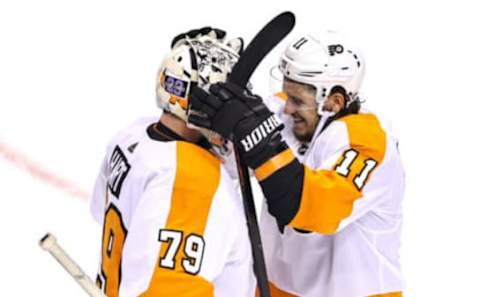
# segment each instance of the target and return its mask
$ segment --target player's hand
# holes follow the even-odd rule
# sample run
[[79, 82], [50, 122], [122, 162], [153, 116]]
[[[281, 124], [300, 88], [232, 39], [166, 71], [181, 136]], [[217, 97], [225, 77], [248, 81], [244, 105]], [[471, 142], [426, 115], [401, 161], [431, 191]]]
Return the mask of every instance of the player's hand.
[[223, 42], [224, 39], [226, 35], [225, 31], [217, 28], [213, 28], [208, 26], [207, 27], [203, 27], [198, 29], [193, 29], [187, 32], [182, 33], [177, 35], [177, 36], [172, 39], [171, 46], [172, 49], [178, 45], [179, 44], [180, 44], [188, 38], [192, 39], [197, 38], [208, 35], [208, 36], [221, 42]]
[[286, 147], [283, 142], [280, 133], [284, 126], [281, 122], [264, 104], [261, 97], [254, 95], [247, 89], [243, 89], [232, 83], [218, 83], [210, 86], [209, 93], [200, 88], [196, 87], [192, 91], [189, 101], [189, 114], [188, 119], [189, 123], [212, 130], [235, 143], [245, 157], [246, 164], [254, 169]]

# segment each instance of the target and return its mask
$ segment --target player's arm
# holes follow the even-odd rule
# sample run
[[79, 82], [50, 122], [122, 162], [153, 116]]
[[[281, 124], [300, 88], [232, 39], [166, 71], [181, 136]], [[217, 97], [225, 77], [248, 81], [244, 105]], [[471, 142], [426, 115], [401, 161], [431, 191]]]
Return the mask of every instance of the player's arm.
[[328, 139], [328, 144], [322, 147], [322, 163], [319, 168], [311, 168], [307, 165], [301, 164], [296, 160], [290, 150], [286, 150], [274, 156], [255, 169], [255, 174], [261, 185], [266, 197], [270, 213], [275, 216], [280, 226], [288, 225], [297, 228], [327, 234], [335, 233], [368, 211], [376, 205], [379, 197], [385, 197], [386, 187], [379, 185], [375, 187], [375, 191], [365, 190], [376, 170], [384, 159], [386, 142], [386, 136], [377, 119], [372, 115], [365, 114], [352, 117], [346, 117], [332, 123], [324, 133], [324, 139]]
[[234, 84], [215, 85], [210, 88], [210, 94], [206, 94], [203, 90], [195, 90], [192, 102], [192, 108], [204, 112], [206, 118], [210, 121], [208, 127], [215, 130], [223, 136], [234, 140], [242, 153], [248, 166], [254, 169], [266, 198], [269, 212], [276, 218], [280, 228], [286, 225], [298, 228], [325, 234], [331, 234], [337, 231], [341, 221], [351, 216], [354, 202], [362, 196], [362, 189], [374, 167], [379, 161], [372, 157], [372, 149], [363, 151], [346, 146], [331, 154], [338, 159], [336, 165], [332, 168], [321, 170], [315, 170], [300, 163], [282, 139], [279, 132], [283, 125], [271, 125], [272, 113], [267, 109], [258, 96], [254, 96], [238, 89]]
[[355, 201], [363, 196], [362, 189], [368, 181], [369, 176], [376, 162], [352, 149], [347, 149], [339, 154], [339, 158], [333, 169], [315, 170], [301, 163], [295, 158], [285, 164], [274, 160], [289, 155], [294, 156], [289, 149], [274, 157], [255, 170], [256, 174], [266, 198], [269, 212], [275, 217], [280, 227], [287, 225], [301, 229], [326, 234], [331, 234], [337, 232], [342, 221], [354, 215], [353, 209]]
[[92, 196], [90, 202], [90, 209], [91, 213], [94, 218], [98, 223], [102, 223], [105, 210], [107, 185], [107, 157], [106, 155], [102, 163], [97, 177], [95, 183]]

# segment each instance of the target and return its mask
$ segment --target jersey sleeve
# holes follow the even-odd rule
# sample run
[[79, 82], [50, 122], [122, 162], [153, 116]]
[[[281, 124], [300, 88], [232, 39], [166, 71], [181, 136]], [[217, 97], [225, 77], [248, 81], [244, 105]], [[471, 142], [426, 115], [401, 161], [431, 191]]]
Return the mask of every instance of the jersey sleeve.
[[90, 202], [90, 210], [92, 215], [97, 222], [102, 223], [107, 201], [107, 187], [109, 171], [108, 170], [110, 155], [115, 152], [114, 147], [122, 143], [127, 139], [134, 137], [147, 126], [151, 123], [155, 122], [155, 117], [147, 117], [138, 119], [116, 133], [110, 140], [105, 151], [105, 155], [95, 182], [92, 196]]
[[107, 157], [106, 155], [102, 163], [97, 177], [95, 183], [92, 196], [90, 202], [90, 210], [92, 215], [97, 222], [101, 224], [103, 223], [103, 218], [105, 209], [107, 190]]
[[[339, 138], [326, 144], [330, 149], [312, 152], [318, 157], [321, 153], [322, 164], [314, 169], [297, 161], [299, 160], [284, 157], [285, 161], [277, 160], [273, 166], [269, 160], [270, 166], [277, 169], [266, 170], [267, 162], [256, 171], [257, 179], [264, 168], [261, 184], [265, 194], [270, 212], [277, 220], [280, 227], [287, 225], [292, 227], [324, 234], [332, 234], [337, 232], [373, 207], [384, 188], [369, 190], [368, 196], [365, 189], [375, 171], [382, 162], [385, 154], [386, 136], [374, 117], [354, 115], [355, 117], [343, 120], [332, 129], [332, 136]], [[283, 190], [287, 194], [281, 193], [280, 188], [287, 188], [281, 184], [288, 184], [288, 189]], [[294, 156], [291, 152], [285, 151], [280, 154]]]

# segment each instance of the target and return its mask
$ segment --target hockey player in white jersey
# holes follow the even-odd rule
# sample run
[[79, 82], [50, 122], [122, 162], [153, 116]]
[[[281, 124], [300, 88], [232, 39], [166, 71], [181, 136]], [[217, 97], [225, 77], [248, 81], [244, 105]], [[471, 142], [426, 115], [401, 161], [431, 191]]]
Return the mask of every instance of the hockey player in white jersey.
[[[210, 94], [195, 88], [191, 100], [192, 108], [203, 113], [203, 122], [208, 122], [206, 126], [235, 141], [248, 165], [253, 169], [266, 198], [266, 207], [262, 209], [261, 227], [269, 279], [273, 296], [331, 297], [402, 296], [403, 284], [399, 261], [400, 229], [402, 220], [401, 203], [404, 191], [404, 173], [397, 149], [397, 143], [388, 126], [373, 113], [362, 108], [358, 93], [364, 76], [365, 63], [360, 53], [352, 47], [339, 35], [331, 32], [317, 38], [307, 35], [290, 44], [282, 56], [279, 66], [283, 91], [268, 101], [269, 111], [260, 98], [230, 83], [211, 85]], [[270, 124], [277, 121], [280, 117], [286, 127]]]
[[252, 265], [252, 258], [247, 229], [241, 200], [219, 158], [223, 152], [222, 139], [212, 131], [192, 129], [186, 125], [189, 92], [194, 84], [203, 87], [215, 82], [224, 81], [237, 59], [242, 47], [241, 39], [223, 42], [224, 32], [215, 29], [205, 28], [201, 30], [182, 35], [174, 40], [171, 51], [163, 61], [157, 76], [157, 102], [164, 112], [160, 118], [143, 118], [119, 132], [109, 144], [104, 162], [96, 183], [91, 206], [96, 221], [103, 223], [101, 262], [96, 284], [109, 296], [129, 297], [134, 296], [196, 297], [219, 296], [253, 296], [255, 287]]

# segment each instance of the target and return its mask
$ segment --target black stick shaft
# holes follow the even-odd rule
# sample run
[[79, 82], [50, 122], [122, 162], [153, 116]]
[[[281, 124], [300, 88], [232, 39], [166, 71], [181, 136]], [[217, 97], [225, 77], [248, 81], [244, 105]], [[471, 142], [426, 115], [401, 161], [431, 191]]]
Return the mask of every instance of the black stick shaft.
[[258, 222], [256, 215], [256, 210], [254, 202], [254, 198], [252, 192], [251, 184], [248, 172], [248, 168], [243, 160], [241, 155], [235, 146], [235, 153], [240, 184], [243, 200], [243, 202], [251, 245], [254, 262], [254, 272], [257, 279], [257, 286], [259, 291], [260, 297], [270, 297], [270, 293], [268, 285], [268, 279], [262, 245]]
[[[245, 87], [247, 83], [257, 66], [270, 51], [293, 29], [295, 22], [295, 18], [292, 12], [284, 12], [273, 19], [257, 34], [241, 56], [239, 60], [234, 67], [229, 77], [229, 81], [235, 83], [241, 87]], [[268, 284], [268, 279], [260, 234], [252, 190], [248, 171], [248, 167], [244, 161], [237, 147], [235, 146], [235, 151], [237, 167], [242, 194], [244, 207], [251, 245], [254, 263], [254, 270], [257, 280], [257, 284], [260, 297], [269, 297], [271, 296]]]

